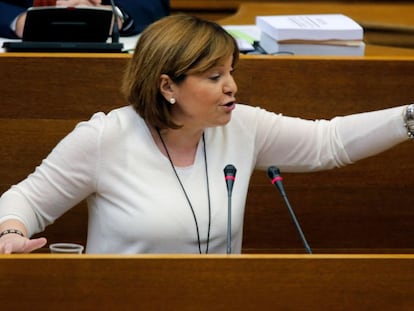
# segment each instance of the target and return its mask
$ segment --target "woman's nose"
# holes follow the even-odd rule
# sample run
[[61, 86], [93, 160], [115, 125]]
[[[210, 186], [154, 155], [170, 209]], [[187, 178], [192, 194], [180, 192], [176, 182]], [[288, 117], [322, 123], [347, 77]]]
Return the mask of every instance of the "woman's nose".
[[233, 77], [233, 76], [230, 75], [226, 82], [224, 86], [224, 93], [225, 93], [229, 95], [233, 96], [237, 93], [238, 87], [237, 89], [237, 85]]

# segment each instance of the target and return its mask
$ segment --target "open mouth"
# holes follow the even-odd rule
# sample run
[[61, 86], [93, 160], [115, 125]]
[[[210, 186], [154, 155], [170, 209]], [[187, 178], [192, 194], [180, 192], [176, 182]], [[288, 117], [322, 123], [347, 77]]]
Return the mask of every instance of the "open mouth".
[[233, 100], [232, 102], [231, 102], [224, 104], [224, 106], [229, 107], [230, 107], [236, 104]]

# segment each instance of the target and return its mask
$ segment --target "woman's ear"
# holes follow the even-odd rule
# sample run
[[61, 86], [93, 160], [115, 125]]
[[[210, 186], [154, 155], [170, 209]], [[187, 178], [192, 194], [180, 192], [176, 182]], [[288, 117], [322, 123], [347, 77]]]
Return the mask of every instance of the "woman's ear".
[[162, 94], [167, 101], [170, 101], [171, 98], [174, 98], [173, 85], [174, 84], [170, 77], [166, 74], [162, 74], [160, 77], [160, 86], [159, 84], [161, 94]]

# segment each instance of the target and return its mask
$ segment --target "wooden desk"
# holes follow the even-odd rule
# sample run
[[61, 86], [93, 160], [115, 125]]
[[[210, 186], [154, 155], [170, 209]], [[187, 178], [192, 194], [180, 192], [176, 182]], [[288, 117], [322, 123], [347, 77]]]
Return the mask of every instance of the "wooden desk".
[[364, 38], [366, 43], [376, 45], [382, 45], [406, 47], [414, 47], [414, 14], [414, 3], [385, 3], [331, 2], [289, 2], [280, 3], [246, 2], [241, 4], [236, 14], [220, 20], [220, 24], [255, 24], [255, 17], [259, 15], [306, 14], [342, 13], [351, 17], [364, 27]]
[[[119, 93], [119, 78], [130, 55], [55, 54], [0, 54], [0, 122], [0, 192], [4, 191], [30, 173], [52, 148], [78, 121], [88, 119], [95, 111], [106, 111], [125, 104]], [[380, 155], [337, 170], [307, 174], [285, 174], [285, 188], [311, 246], [316, 253], [349, 252], [375, 252], [386, 253], [413, 252], [414, 220], [413, 198], [414, 178], [413, 144], [408, 142]], [[374, 57], [346, 58], [242, 56], [235, 73], [239, 88], [238, 99], [242, 102], [260, 106], [283, 114], [308, 118], [330, 118], [335, 116], [407, 104], [414, 99], [414, 57]], [[243, 252], [304, 252], [302, 244], [278, 193], [270, 184], [264, 172], [256, 172], [253, 177], [248, 197], [245, 221]], [[87, 215], [84, 202], [47, 229], [46, 234], [51, 242], [66, 241], [85, 243]]]
[[[240, 6], [247, 2], [258, 4], [264, 3], [292, 3], [291, 0], [239, 0], [170, 0], [172, 14], [182, 12], [199, 16], [213, 20], [218, 20], [224, 18], [236, 12]], [[382, 3], [386, 3], [393, 4], [394, 2], [387, 0], [364, 0], [360, 1], [356, 0], [350, 1], [342, 0], [344, 1], [320, 0], [304, 0], [300, 2], [310, 6], [314, 3], [324, 3], [331, 4], [352, 2], [354, 4], [362, 3], [363, 4], [369, 3], [375, 5]], [[399, 0], [398, 3], [412, 3], [412, 0]]]
[[236, 256], [123, 256], [53, 255], [13, 255], [0, 257], [0, 297], [3, 310], [191, 310], [332, 310], [412, 310], [414, 306], [414, 255], [277, 255], [259, 256], [248, 255]]

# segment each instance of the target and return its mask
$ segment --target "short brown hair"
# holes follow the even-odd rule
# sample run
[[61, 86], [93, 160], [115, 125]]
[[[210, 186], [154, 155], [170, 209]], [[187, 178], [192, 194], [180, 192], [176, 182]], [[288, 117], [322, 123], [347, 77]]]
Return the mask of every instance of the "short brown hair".
[[123, 78], [122, 90], [127, 100], [147, 123], [157, 128], [179, 128], [180, 126], [174, 123], [171, 118], [170, 111], [171, 106], [162, 95], [159, 88], [161, 75], [166, 74], [176, 83], [182, 82], [188, 74], [201, 73], [213, 67], [228, 57], [233, 56], [233, 67], [238, 60], [239, 51], [235, 40], [218, 24], [195, 17], [186, 15], [172, 15], [161, 19], [152, 24], [145, 29], [138, 40], [134, 54], [129, 63]]

